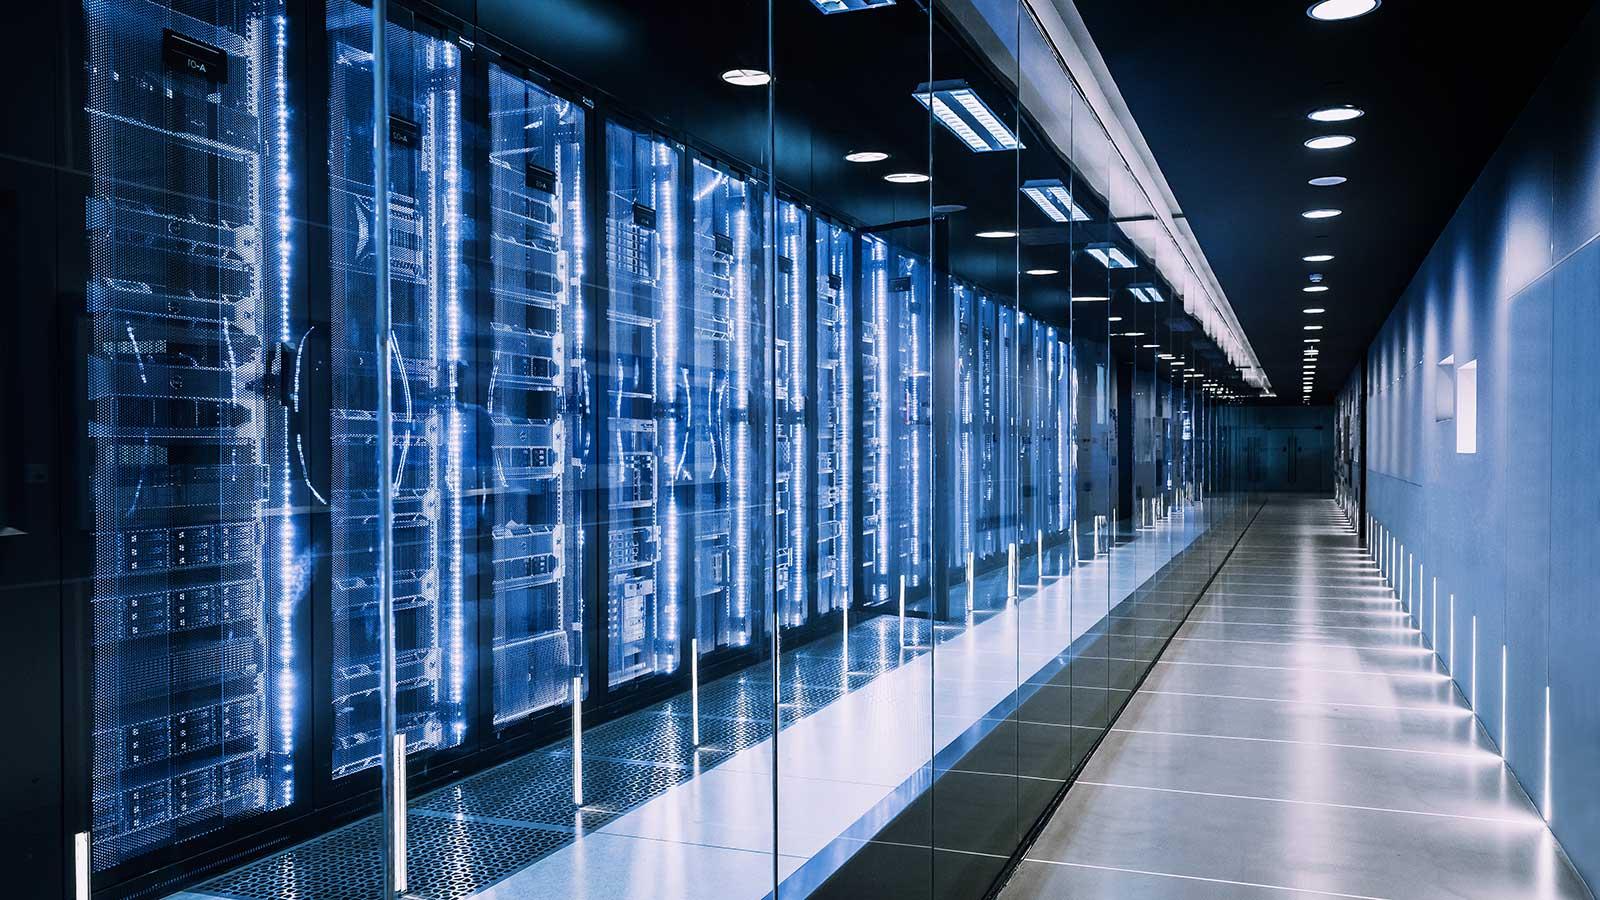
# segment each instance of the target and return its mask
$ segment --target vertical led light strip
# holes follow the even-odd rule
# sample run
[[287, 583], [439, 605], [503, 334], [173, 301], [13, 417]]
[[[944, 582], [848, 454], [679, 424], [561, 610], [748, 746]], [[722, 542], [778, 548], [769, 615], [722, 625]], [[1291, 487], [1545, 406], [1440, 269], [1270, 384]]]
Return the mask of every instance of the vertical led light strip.
[[[278, 450], [280, 457], [279, 487], [278, 632], [276, 655], [279, 665], [275, 676], [278, 707], [278, 752], [282, 754], [280, 803], [287, 805], [293, 800], [293, 753], [295, 738], [295, 692], [293, 616], [302, 581], [295, 559], [295, 533], [289, 452], [290, 410], [288, 404], [280, 405], [282, 443]], [[276, 127], [276, 223], [278, 234], [278, 338], [280, 354], [290, 346], [292, 339], [290, 315], [291, 295], [291, 233], [288, 102], [287, 97], [287, 17], [279, 16], [274, 19], [275, 60], [274, 65], [274, 112]], [[279, 378], [289, 377], [287, 360], [279, 359]]]
[[651, 333], [661, 332], [657, 347], [651, 349], [660, 362], [667, 414], [661, 417], [659, 425], [665, 433], [664, 452], [655, 467], [656, 497], [661, 498], [665, 484], [666, 513], [660, 524], [663, 548], [656, 586], [658, 613], [666, 622], [662, 643], [674, 647], [678, 639], [678, 562], [679, 548], [677, 499], [675, 487], [678, 461], [677, 409], [678, 341], [677, 224], [673, 183], [672, 148], [657, 140], [653, 145], [657, 181], [654, 199], [660, 213], [661, 261], [662, 285], [657, 298], [660, 326]]
[[[446, 130], [443, 161], [445, 245], [444, 250], [447, 386], [446, 415], [447, 452], [446, 481], [449, 550], [448, 573], [450, 673], [449, 696], [453, 718], [451, 744], [459, 743], [465, 734], [465, 614], [462, 591], [462, 482], [463, 424], [458, 402], [461, 354], [460, 333], [460, 301], [458, 279], [460, 217], [459, 92], [457, 86], [443, 92]], [[441, 42], [444, 67], [459, 74], [457, 48], [449, 42]]]
[[790, 204], [785, 207], [791, 226], [785, 238], [785, 250], [796, 271], [789, 278], [791, 342], [789, 356], [789, 399], [792, 415], [790, 436], [793, 465], [790, 492], [791, 514], [790, 528], [791, 552], [789, 586], [791, 608], [795, 610], [793, 625], [804, 622], [807, 606], [807, 581], [805, 518], [805, 503], [807, 480], [806, 420], [805, 287], [804, 222], [797, 205]]
[[732, 476], [734, 483], [734, 614], [746, 630], [739, 643], [750, 637], [749, 606], [750, 549], [749, 494], [750, 467], [749, 352], [749, 304], [747, 258], [749, 246], [748, 188], [734, 217], [734, 255], [732, 296], [734, 317], [734, 400], [737, 412], [735, 427], [735, 462]]
[[[877, 523], [875, 530], [878, 547], [876, 557], [879, 577], [887, 576], [889, 553], [888, 491], [890, 414], [889, 407], [890, 388], [887, 308], [888, 296], [887, 244], [879, 239], [873, 246], [874, 269], [873, 326], [876, 351], [878, 389], [877, 413], [879, 422], [874, 451], [877, 457], [876, 511]], [[879, 587], [885, 593], [888, 586], [880, 583]], [[880, 592], [876, 599], [886, 599]]]
[[[856, 476], [853, 464], [853, 364], [855, 353], [851, 341], [857, 316], [852, 288], [848, 236], [840, 229], [836, 229], [833, 236], [834, 243], [843, 245], [838, 309], [840, 325], [837, 338], [837, 381], [840, 393], [839, 409], [835, 411], [844, 425], [833, 442], [843, 466], [835, 476], [839, 489], [838, 501], [841, 510], [838, 529], [840, 548], [837, 577], [841, 579], [840, 600], [846, 612], [846, 632], [848, 611], [853, 595], [853, 572], [852, 559], [854, 528], [853, 523], [853, 482]], [[848, 656], [846, 652], [844, 669], [848, 672]]]
[[[921, 361], [921, 330], [915, 310], [917, 305], [915, 299], [921, 281], [913, 277], [904, 313], [909, 321], [908, 360], [903, 375], [909, 383], [905, 396], [908, 407], [904, 415], [911, 429], [910, 440], [911, 446], [910, 487], [911, 501], [910, 524], [911, 548], [910, 560], [913, 573], [920, 573], [922, 565], [922, 543], [923, 525], [921, 513], [922, 487], [919, 476], [921, 472], [923, 424], [920, 414], [921, 408], [920, 382], [922, 378]], [[913, 259], [912, 266], [914, 272], [916, 264]]]

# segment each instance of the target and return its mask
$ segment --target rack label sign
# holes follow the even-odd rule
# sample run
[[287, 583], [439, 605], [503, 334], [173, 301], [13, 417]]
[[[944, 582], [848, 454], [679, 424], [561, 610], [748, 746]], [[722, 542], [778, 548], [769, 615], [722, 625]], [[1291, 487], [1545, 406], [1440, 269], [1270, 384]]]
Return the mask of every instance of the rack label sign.
[[889, 280], [888, 285], [889, 291], [899, 293], [911, 292], [912, 288], [912, 277], [908, 275], [896, 277]]
[[389, 134], [390, 142], [396, 146], [408, 149], [414, 149], [420, 146], [420, 126], [415, 122], [400, 116], [391, 114], [389, 118]]
[[653, 208], [637, 203], [633, 203], [633, 216], [634, 224], [643, 229], [655, 230], [657, 223], [656, 212]]
[[556, 180], [555, 173], [550, 170], [530, 162], [525, 165], [525, 185], [528, 189], [552, 195], [556, 193]]
[[226, 83], [228, 79], [228, 55], [223, 49], [191, 38], [169, 29], [163, 29], [162, 50], [163, 63], [168, 69], [183, 72], [203, 78], [212, 83]]

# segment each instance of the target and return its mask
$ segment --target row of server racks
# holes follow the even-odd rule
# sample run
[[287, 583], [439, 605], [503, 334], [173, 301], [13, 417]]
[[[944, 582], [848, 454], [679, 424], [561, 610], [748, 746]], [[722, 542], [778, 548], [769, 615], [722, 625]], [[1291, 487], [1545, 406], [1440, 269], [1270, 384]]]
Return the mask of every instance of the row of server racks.
[[[403, 12], [388, 28], [392, 408], [378, 409], [370, 9], [354, 2], [85, 0], [83, 125], [93, 174], [83, 208], [86, 230], [87, 405], [79, 434], [92, 451], [92, 587], [84, 743], [94, 884], [115, 889], [255, 839], [312, 829], [309, 815], [370, 794], [379, 760], [378, 417], [392, 416], [398, 723], [415, 773], [456, 768], [558, 734], [577, 694], [600, 711], [681, 688], [692, 647], [711, 665], [739, 666], [764, 652], [774, 628], [803, 641], [845, 611], [930, 595], [968, 565], [1001, 566], [1011, 545], [1058, 539], [1073, 527], [1070, 342], [1002, 297], [931, 270], [927, 246], [904, 246], [770, 189], [763, 178]], [[951, 372], [949, 427], [935, 430], [935, 370]], [[953, 490], [931, 498], [936, 453], [950, 460]]]

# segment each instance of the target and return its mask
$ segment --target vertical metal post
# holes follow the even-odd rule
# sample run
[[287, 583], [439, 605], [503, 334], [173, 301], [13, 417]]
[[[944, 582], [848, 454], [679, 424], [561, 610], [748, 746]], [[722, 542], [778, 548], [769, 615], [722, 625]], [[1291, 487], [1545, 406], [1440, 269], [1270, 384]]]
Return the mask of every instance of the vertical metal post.
[[403, 888], [403, 859], [404, 807], [396, 805], [398, 772], [396, 696], [396, 640], [394, 629], [393, 540], [393, 491], [392, 480], [393, 430], [391, 394], [391, 321], [389, 246], [389, 119], [386, 34], [387, 0], [372, 0], [371, 17], [372, 21], [374, 245], [375, 354], [378, 372], [377, 425], [379, 546], [378, 550], [380, 659], [382, 821], [384, 837], [383, 899], [390, 900]]
[[700, 714], [698, 648], [698, 638], [692, 638], [690, 642], [692, 739], [692, 746], [699, 747], [701, 742], [700, 729]]
[[582, 757], [582, 676], [574, 676], [572, 680], [572, 761], [573, 805], [582, 807], [584, 795]]
[[906, 598], [905, 575], [900, 574], [898, 584], [898, 613], [899, 635], [899, 645], [902, 650], [906, 648], [905, 626], [906, 608]]
[[969, 627], [974, 620], [975, 588], [975, 552], [968, 551], [966, 561], [966, 616]]
[[74, 900], [91, 900], [90, 888], [91, 856], [90, 851], [90, 832], [76, 832], [73, 837], [73, 858]]

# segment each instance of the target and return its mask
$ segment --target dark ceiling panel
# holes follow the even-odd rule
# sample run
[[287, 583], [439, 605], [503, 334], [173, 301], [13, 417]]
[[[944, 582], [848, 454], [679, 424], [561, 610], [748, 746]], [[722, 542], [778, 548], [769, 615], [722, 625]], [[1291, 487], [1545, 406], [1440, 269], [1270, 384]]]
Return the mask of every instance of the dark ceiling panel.
[[[1298, 402], [1306, 306], [1326, 307], [1314, 402], [1330, 402], [1493, 151], [1592, 3], [1544, 0], [1530, 16], [1481, 6], [1388, 0], [1373, 14], [1342, 22], [1316, 22], [1304, 13], [1309, 0], [1199, 4], [1188, 0], [1078, 0], [1077, 7], [1282, 401]], [[1304, 118], [1315, 107], [1349, 103], [1368, 113], [1354, 122], [1326, 126]], [[1324, 133], [1349, 133], [1358, 143], [1342, 150], [1315, 152], [1301, 146], [1306, 139]], [[1343, 216], [1312, 223], [1298, 214], [1312, 207], [1340, 207]], [[1316, 295], [1301, 292], [1310, 272], [1323, 272], [1332, 290]], [[1319, 175], [1346, 175], [1346, 184], [1319, 189], [1306, 182]], [[1322, 250], [1338, 256], [1331, 264], [1303, 264], [1301, 257]]]

